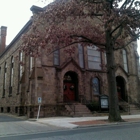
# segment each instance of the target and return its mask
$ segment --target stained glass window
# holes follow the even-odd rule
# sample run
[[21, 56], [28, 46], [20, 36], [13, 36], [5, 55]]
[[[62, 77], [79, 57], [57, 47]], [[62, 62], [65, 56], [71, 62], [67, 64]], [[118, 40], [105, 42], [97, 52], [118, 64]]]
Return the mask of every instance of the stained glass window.
[[100, 94], [100, 86], [99, 79], [97, 78], [93, 78], [92, 81], [92, 90], [93, 94], [98, 95]]

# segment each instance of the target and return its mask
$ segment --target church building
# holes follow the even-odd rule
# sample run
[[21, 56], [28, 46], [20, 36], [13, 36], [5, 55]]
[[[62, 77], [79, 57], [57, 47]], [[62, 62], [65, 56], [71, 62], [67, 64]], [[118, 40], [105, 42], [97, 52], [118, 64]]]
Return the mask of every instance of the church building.
[[[51, 116], [87, 116], [92, 115], [91, 111], [87, 107], [86, 105], [91, 103], [100, 105], [100, 98], [103, 94], [108, 96], [108, 84], [107, 79], [106, 60], [106, 56], [105, 52], [98, 51], [97, 46], [92, 47], [90, 46], [84, 47], [80, 44], [75, 44], [67, 48], [67, 50], [63, 49], [57, 50], [52, 53], [48, 56], [42, 53], [41, 57], [37, 58], [30, 57], [25, 55], [20, 49], [20, 45], [22, 41], [21, 37], [24, 33], [29, 31], [29, 28], [32, 24], [32, 19], [30, 19], [8, 46], [5, 45], [6, 39], [7, 27], [1, 25], [0, 32], [0, 113], [10, 113], [20, 115], [24, 115], [30, 117], [36, 117], [38, 110], [38, 106], [41, 105], [40, 112], [40, 117]], [[137, 52], [137, 43], [133, 42], [125, 49], [118, 50], [115, 52], [116, 72], [116, 78], [118, 97], [120, 103], [122, 102], [127, 105], [138, 104], [140, 100], [140, 77], [139, 56]], [[44, 9], [36, 6], [31, 7], [32, 12], [38, 12]]]

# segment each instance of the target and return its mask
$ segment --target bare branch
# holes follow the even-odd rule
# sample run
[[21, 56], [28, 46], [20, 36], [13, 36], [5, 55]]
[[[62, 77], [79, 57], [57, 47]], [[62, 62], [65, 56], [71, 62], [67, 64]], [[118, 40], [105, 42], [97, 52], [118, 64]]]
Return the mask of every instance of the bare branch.
[[118, 33], [114, 36], [114, 40], [115, 42], [117, 38], [121, 35], [123, 28], [124, 27], [120, 26], [119, 29]]
[[[116, 50], [114, 51], [125, 48], [126, 47], [138, 38], [140, 37], [140, 34], [138, 35], [134, 38], [132, 39], [124, 45], [113, 49]], [[116, 43], [118, 43], [117, 41]], [[119, 43], [118, 45], [120, 45]]]
[[132, 0], [131, 4], [130, 4], [129, 8], [131, 8], [135, 0]]
[[[92, 40], [82, 35], [73, 35], [69, 36], [72, 38], [75, 37], [82, 38], [81, 41], [82, 42], [86, 42], [99, 46], [105, 46], [105, 44], [97, 42], [95, 42]], [[82, 40], [83, 39], [85, 40]]]
[[127, 2], [130, 0], [125, 0], [121, 7], [120, 6], [120, 10], [125, 9], [127, 5]]
[[122, 21], [116, 28], [115, 27], [111, 33], [111, 36], [117, 29], [118, 31], [118, 27], [119, 29], [122, 25], [124, 21]]

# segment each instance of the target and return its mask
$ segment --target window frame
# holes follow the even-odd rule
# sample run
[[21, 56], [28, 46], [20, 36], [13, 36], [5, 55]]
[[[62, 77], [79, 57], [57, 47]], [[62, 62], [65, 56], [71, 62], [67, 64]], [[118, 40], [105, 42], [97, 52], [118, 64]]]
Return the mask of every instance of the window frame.
[[[100, 85], [100, 79], [97, 77], [93, 77], [91, 80], [92, 85], [91, 83], [92, 87], [92, 95], [99, 95], [97, 96], [101, 95], [101, 88], [100, 90], [101, 86], [100, 88], [101, 83]], [[95, 85], [94, 80], [94, 79], [98, 81], [98, 85]], [[95, 86], [96, 88], [98, 91], [97, 92], [99, 93], [95, 93], [94, 88]]]
[[19, 63], [23, 62], [23, 52], [20, 51], [19, 54], [19, 59], [18, 72], [18, 82], [17, 95], [20, 93], [21, 89], [21, 85], [20, 81], [23, 73], [23, 66]]
[[[61, 50], [57, 49], [53, 52], [53, 63], [55, 66], [59, 66], [60, 64], [60, 51]], [[55, 57], [57, 59], [57, 63], [56, 64]]]
[[79, 63], [80, 67], [83, 68], [85, 67], [84, 58], [84, 49], [82, 45], [80, 44], [78, 44], [78, 49]]
[[129, 72], [128, 68], [128, 64], [127, 51], [124, 49], [122, 49], [122, 53], [123, 61], [123, 66], [124, 70], [128, 73]]
[[[97, 50], [99, 48], [96, 46], [91, 47], [93, 46], [87, 46], [87, 54], [88, 68], [91, 69], [98, 70], [102, 70], [102, 57], [101, 52]], [[95, 53], [93, 54], [92, 55], [88, 53], [90, 52], [93, 51]], [[98, 65], [99, 64], [98, 68], [93, 66], [96, 64]], [[95, 55], [96, 52], [97, 55], [97, 51], [99, 56]], [[96, 59], [94, 60], [90, 60], [91, 58]], [[92, 65], [92, 66], [89, 65], [93, 64]]]
[[33, 57], [31, 56], [29, 56], [29, 73], [31, 73], [33, 66]]
[[12, 55], [11, 60], [10, 73], [10, 78], [9, 91], [9, 96], [13, 95], [12, 94], [13, 85], [14, 81], [13, 83], [14, 75], [14, 57]]
[[5, 96], [6, 86], [7, 82], [6, 84], [7, 80], [6, 82], [7, 78], [7, 63], [5, 61], [4, 69], [4, 73], [3, 86], [3, 91], [2, 98], [6, 97]]

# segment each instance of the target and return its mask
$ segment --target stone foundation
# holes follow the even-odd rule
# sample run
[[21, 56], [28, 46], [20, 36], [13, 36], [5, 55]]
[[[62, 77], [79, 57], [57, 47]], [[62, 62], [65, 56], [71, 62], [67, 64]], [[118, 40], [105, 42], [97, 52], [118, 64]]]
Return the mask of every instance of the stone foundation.
[[[0, 107], [0, 113], [9, 113], [14, 115], [23, 116], [27, 116], [29, 118], [36, 118], [38, 113], [39, 105], [34, 105], [32, 106], [15, 106], [11, 107], [7, 106], [8, 107], [3, 106], [5, 107]], [[64, 104], [60, 105], [41, 105], [39, 117], [48, 117], [63, 116], [69, 116], [69, 115], [66, 109]]]

